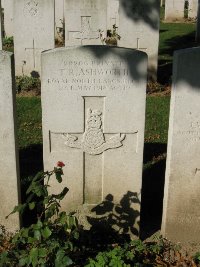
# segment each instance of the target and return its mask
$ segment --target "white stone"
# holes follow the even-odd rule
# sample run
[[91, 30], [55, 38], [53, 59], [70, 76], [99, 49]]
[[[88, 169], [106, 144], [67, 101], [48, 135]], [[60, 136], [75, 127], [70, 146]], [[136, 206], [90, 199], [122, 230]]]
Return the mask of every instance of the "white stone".
[[197, 17], [198, 2], [198, 0], [189, 0], [189, 7], [188, 14], [188, 18], [191, 18], [196, 19]]
[[45, 170], [51, 170], [59, 160], [65, 162], [63, 184], [58, 184], [54, 179], [51, 184], [53, 192], [58, 193], [65, 186], [69, 187], [69, 192], [62, 203], [62, 208], [68, 210], [77, 210], [79, 219], [85, 226], [89, 224], [81, 213], [89, 213], [91, 209], [95, 207], [104, 201], [121, 205], [122, 211], [126, 213], [123, 200], [130, 204], [129, 213], [130, 217], [127, 221], [134, 229], [138, 227], [140, 203], [144, 135], [146, 80], [147, 58], [145, 53], [129, 49], [104, 46], [81, 46], [75, 48], [71, 47], [58, 49], [42, 53], [42, 94], [43, 128], [44, 164]]
[[185, 243], [192, 242], [200, 242], [200, 222], [200, 202], [199, 198], [200, 192], [200, 111], [200, 78], [199, 74], [200, 64], [200, 48], [194, 48], [177, 51], [174, 57], [173, 84], [172, 89], [168, 138], [167, 163], [166, 167], [165, 190], [163, 213], [162, 232], [166, 237], [173, 241]]
[[104, 36], [106, 35], [107, 29], [107, 0], [65, 0], [65, 46], [80, 45], [99, 45], [103, 43], [100, 37], [100, 30]]
[[14, 7], [15, 18], [14, 29], [14, 42], [16, 71], [16, 75], [36, 75], [40, 74], [41, 66], [41, 61], [40, 59], [42, 51], [54, 48], [54, 31], [55, 27], [54, 22], [54, 0], [16, 0]]
[[159, 13], [160, 5], [159, 0], [153, 0], [153, 5], [152, 2], [146, 3], [147, 2], [141, 3], [137, 0], [132, 1], [127, 1], [127, 4], [125, 6], [126, 0], [121, 0], [119, 10], [119, 28], [118, 32], [121, 37], [120, 41], [118, 43], [119, 46], [124, 47], [136, 49], [146, 52], [148, 56], [148, 70], [149, 76], [155, 80], [157, 76], [158, 47], [159, 41]]
[[184, 18], [184, 10], [185, 0], [165, 0], [165, 20], [179, 20]]
[[0, 131], [0, 194], [0, 201], [1, 205], [0, 212], [0, 224], [4, 225], [8, 230], [13, 231], [19, 229], [20, 223], [18, 213], [11, 216], [6, 221], [5, 217], [13, 210], [14, 206], [18, 205], [19, 197], [18, 190], [19, 176], [18, 153], [16, 147], [16, 138], [15, 115], [16, 114], [15, 107], [15, 87], [13, 86], [15, 77], [14, 76], [14, 63], [13, 54], [9, 52], [0, 51], [0, 86], [1, 94], [0, 103], [1, 101], [0, 110], [0, 120], [1, 124]]
[[14, 35], [14, 27], [13, 23], [14, 15], [14, 0], [5, 0], [4, 7], [4, 25], [5, 35], [8, 37], [10, 37]]
[[108, 0], [107, 18], [107, 28], [108, 30], [112, 30], [113, 29], [113, 25], [119, 26], [119, 0]]
[[57, 40], [61, 41], [63, 40], [64, 28], [64, 0], [55, 0], [55, 36]]

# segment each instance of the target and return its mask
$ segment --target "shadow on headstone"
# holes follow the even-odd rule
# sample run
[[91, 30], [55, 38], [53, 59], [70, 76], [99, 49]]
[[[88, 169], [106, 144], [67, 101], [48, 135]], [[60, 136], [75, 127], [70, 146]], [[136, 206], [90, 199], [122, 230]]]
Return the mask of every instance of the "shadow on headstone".
[[[140, 201], [137, 195], [139, 194], [129, 191], [122, 197], [118, 205], [114, 203], [114, 198], [112, 194], [108, 194], [103, 202], [91, 209], [91, 216], [87, 216], [87, 221], [91, 226], [90, 230], [83, 230], [81, 235], [85, 243], [94, 247], [95, 244], [99, 247], [105, 246], [109, 244], [119, 243], [130, 240], [130, 236], [138, 237], [139, 233], [138, 229], [139, 227], [139, 223], [138, 219], [140, 214], [138, 210], [134, 209], [134, 205], [140, 204]], [[137, 224], [137, 228], [133, 227]]]

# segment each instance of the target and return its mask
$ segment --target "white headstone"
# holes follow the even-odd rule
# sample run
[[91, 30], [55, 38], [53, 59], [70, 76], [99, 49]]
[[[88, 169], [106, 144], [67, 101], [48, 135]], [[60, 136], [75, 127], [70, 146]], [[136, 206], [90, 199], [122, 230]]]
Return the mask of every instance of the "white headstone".
[[55, 36], [57, 40], [61, 41], [63, 40], [64, 28], [64, 0], [55, 0]]
[[165, 20], [179, 20], [184, 18], [184, 10], [185, 0], [165, 0]]
[[14, 15], [14, 0], [5, 0], [4, 5], [4, 25], [5, 35], [8, 37], [10, 37], [14, 35], [14, 21], [13, 23]]
[[51, 170], [57, 161], [65, 162], [63, 185], [52, 181], [52, 188], [53, 192], [59, 192], [64, 185], [71, 189], [62, 203], [63, 208], [69, 210], [77, 210], [77, 213], [84, 213], [78, 215], [79, 220], [87, 227], [87, 219], [83, 219], [85, 214], [89, 214], [91, 209], [104, 201], [109, 201], [119, 205], [124, 213], [123, 199], [130, 203], [129, 218], [126, 222], [131, 224], [132, 230], [138, 228], [140, 205], [141, 182], [143, 154], [145, 107], [145, 98], [147, 58], [144, 53], [129, 49], [104, 46], [82, 46], [75, 48], [58, 49], [42, 53], [42, 93], [43, 127], [44, 161], [45, 170]]
[[100, 30], [105, 36], [107, 31], [107, 0], [65, 0], [65, 46], [80, 45], [98, 45], [102, 44], [100, 36]]
[[184, 243], [193, 242], [200, 242], [200, 222], [199, 224], [200, 216], [200, 166], [200, 104], [200, 78], [199, 74], [200, 64], [200, 48], [194, 48], [177, 51], [174, 57], [173, 84], [172, 90], [170, 114], [170, 120], [168, 136], [168, 144], [164, 201], [163, 214], [162, 233], [171, 240]]
[[189, 0], [189, 5], [188, 14], [188, 18], [191, 18], [196, 19], [197, 17], [198, 4], [198, 0]]
[[15, 18], [14, 29], [14, 40], [16, 72], [16, 75], [29, 75], [31, 74], [36, 75], [40, 74], [41, 66], [41, 59], [40, 61], [42, 51], [54, 48], [54, 32], [55, 27], [54, 22], [54, 0], [16, 0], [14, 7]]
[[107, 17], [107, 29], [109, 30], [113, 29], [113, 25], [119, 26], [119, 0], [108, 0], [108, 4]]
[[153, 0], [153, 3], [148, 1], [141, 2], [137, 0], [120, 0], [119, 15], [119, 28], [118, 32], [121, 37], [119, 42], [119, 46], [124, 47], [136, 49], [146, 52], [148, 55], [148, 62], [149, 76], [155, 80], [157, 76], [158, 47], [159, 41], [159, 15], [160, 5], [159, 0]]
[[15, 108], [15, 89], [13, 85], [15, 77], [14, 76], [14, 63], [13, 54], [9, 52], [0, 51], [0, 86], [1, 94], [0, 103], [1, 101], [0, 110], [0, 120], [1, 124], [0, 131], [0, 158], [1, 156], [0, 165], [0, 201], [1, 205], [0, 212], [0, 224], [4, 225], [8, 229], [12, 231], [19, 229], [20, 224], [19, 220], [19, 216], [15, 214], [11, 216], [6, 221], [5, 217], [13, 210], [13, 208], [17, 205], [19, 200], [18, 189], [19, 178], [18, 171], [19, 171], [18, 164], [18, 155], [16, 147], [16, 139], [15, 116], [16, 113]]

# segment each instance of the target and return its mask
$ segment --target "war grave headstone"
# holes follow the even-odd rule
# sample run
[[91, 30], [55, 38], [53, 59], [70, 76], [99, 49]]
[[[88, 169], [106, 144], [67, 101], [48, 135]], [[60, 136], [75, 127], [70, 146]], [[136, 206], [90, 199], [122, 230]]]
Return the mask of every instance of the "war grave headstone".
[[[42, 101], [44, 165], [45, 170], [50, 170], [58, 160], [65, 163], [63, 184], [52, 183], [53, 192], [59, 192], [63, 186], [67, 186], [70, 190], [62, 204], [62, 209], [75, 210], [80, 223], [88, 230], [96, 221], [109, 214], [116, 220], [117, 216], [122, 220], [122, 214], [127, 214], [126, 218], [122, 225], [126, 225], [131, 233], [137, 235], [140, 216], [140, 201], [144, 135], [146, 74], [147, 64], [147, 58], [145, 53], [136, 50], [104, 46], [81, 46], [76, 48], [70, 47], [62, 48], [42, 53]], [[114, 215], [117, 206], [121, 213]]]
[[188, 18], [196, 19], [197, 17], [198, 4], [198, 0], [189, 0], [189, 5], [188, 14]]
[[4, 25], [5, 35], [8, 37], [10, 37], [14, 35], [14, 21], [13, 23], [14, 15], [14, 0], [5, 0], [4, 7]]
[[200, 201], [199, 197], [200, 193], [200, 170], [199, 166], [200, 152], [200, 81], [199, 73], [200, 65], [200, 48], [184, 49], [176, 52], [174, 58], [173, 81], [170, 112], [170, 119], [168, 137], [167, 162], [166, 166], [165, 187], [162, 229], [162, 233], [168, 238], [173, 241], [185, 243], [191, 242], [195, 243], [200, 241], [200, 226], [199, 222], [200, 218]]
[[185, 0], [166, 0], [165, 3], [165, 20], [169, 20], [167, 21], [174, 20], [179, 20], [184, 18], [184, 10]]
[[113, 29], [113, 25], [119, 26], [119, 0], [108, 0], [107, 21], [107, 29], [109, 30]]
[[42, 51], [54, 48], [55, 39], [54, 41], [55, 26], [54, 21], [55, 21], [54, 8], [54, 0], [15, 0], [14, 11], [15, 17], [14, 26], [14, 43], [15, 55], [16, 75], [31, 75], [36, 77], [40, 74], [41, 68], [41, 59], [40, 61]]
[[20, 196], [18, 187], [19, 177], [18, 153], [17, 151], [16, 144], [15, 111], [15, 97], [14, 78], [15, 80], [14, 71], [14, 61], [13, 54], [9, 52], [0, 51], [0, 85], [1, 95], [0, 102], [1, 100], [0, 111], [0, 121], [1, 125], [0, 130], [0, 151], [1, 156], [0, 163], [0, 201], [1, 205], [0, 212], [0, 224], [4, 225], [8, 230], [13, 231], [19, 229], [20, 223], [18, 214], [11, 215], [7, 221], [5, 217], [13, 210], [14, 206], [18, 205]]
[[125, 0], [121, 0], [119, 8], [119, 28], [118, 32], [121, 37], [120, 41], [118, 43], [119, 46], [124, 47], [131, 48], [146, 52], [148, 56], [148, 74], [151, 79], [156, 80], [157, 76], [158, 47], [159, 41], [159, 14], [160, 4], [159, 0], [154, 0], [153, 3], [148, 1], [143, 1], [141, 4], [140, 1]]
[[58, 41], [62, 41], [63, 40], [64, 22], [64, 0], [55, 0], [55, 37]]
[[104, 35], [106, 35], [107, 29], [107, 0], [65, 0], [65, 46], [80, 45], [101, 45], [102, 41], [100, 35], [100, 31]]

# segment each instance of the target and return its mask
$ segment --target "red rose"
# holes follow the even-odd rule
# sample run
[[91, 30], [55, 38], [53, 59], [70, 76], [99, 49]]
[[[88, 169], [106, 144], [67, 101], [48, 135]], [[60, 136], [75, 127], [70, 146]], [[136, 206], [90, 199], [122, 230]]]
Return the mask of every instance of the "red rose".
[[61, 167], [61, 168], [65, 166], [65, 165], [62, 161], [58, 161], [57, 163], [57, 167]]

